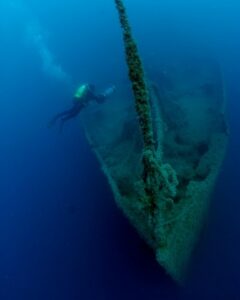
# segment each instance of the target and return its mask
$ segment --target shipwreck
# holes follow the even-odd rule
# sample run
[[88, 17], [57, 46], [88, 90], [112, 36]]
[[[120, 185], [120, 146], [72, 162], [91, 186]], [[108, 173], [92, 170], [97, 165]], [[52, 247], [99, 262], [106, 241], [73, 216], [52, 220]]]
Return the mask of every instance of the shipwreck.
[[99, 106], [93, 112], [91, 107], [81, 115], [88, 140], [94, 151], [107, 178], [117, 204], [141, 236], [154, 251], [158, 262], [176, 281], [183, 281], [188, 268], [192, 252], [195, 246], [207, 214], [213, 189], [224, 157], [228, 138], [228, 129], [225, 117], [225, 100], [224, 87], [221, 71], [217, 63], [210, 60], [202, 60], [192, 64], [190, 69], [180, 63], [166, 70], [166, 82], [161, 78], [157, 78], [153, 81], [145, 76], [143, 66], [127, 17], [126, 10], [121, 0], [115, 0], [123, 35], [126, 58], [131, 86], [123, 85], [118, 88], [114, 101], [109, 101]]

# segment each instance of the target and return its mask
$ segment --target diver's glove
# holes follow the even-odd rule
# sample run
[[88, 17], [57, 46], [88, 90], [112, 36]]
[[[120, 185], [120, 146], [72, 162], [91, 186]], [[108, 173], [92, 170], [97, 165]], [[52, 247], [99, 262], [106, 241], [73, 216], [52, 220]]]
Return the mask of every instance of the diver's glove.
[[105, 98], [111, 96], [109, 95], [113, 94], [114, 90], [115, 92], [116, 87], [114, 85], [110, 87], [105, 90], [102, 94]]

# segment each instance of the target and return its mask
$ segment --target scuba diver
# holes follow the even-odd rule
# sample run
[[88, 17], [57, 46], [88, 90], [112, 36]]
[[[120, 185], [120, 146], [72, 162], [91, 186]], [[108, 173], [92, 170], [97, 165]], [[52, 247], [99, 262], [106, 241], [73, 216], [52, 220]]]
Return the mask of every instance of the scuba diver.
[[90, 101], [94, 101], [94, 100], [98, 103], [103, 103], [115, 90], [115, 86], [112, 86], [106, 89], [103, 93], [99, 94], [96, 94], [94, 85], [90, 84], [81, 84], [77, 89], [74, 95], [73, 100], [73, 104], [71, 108], [55, 115], [48, 125], [49, 128], [53, 126], [59, 119], [60, 121], [60, 131], [62, 131], [63, 126], [65, 122], [77, 116], [82, 110], [84, 108], [88, 105]]

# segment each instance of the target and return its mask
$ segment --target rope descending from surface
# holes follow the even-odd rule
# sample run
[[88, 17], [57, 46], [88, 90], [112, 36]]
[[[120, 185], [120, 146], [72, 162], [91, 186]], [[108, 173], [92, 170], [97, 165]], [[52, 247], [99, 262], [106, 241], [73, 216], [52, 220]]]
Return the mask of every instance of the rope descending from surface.
[[144, 146], [146, 150], [154, 151], [154, 147], [153, 132], [151, 114], [148, 91], [144, 76], [144, 73], [141, 60], [138, 51], [137, 46], [132, 36], [131, 29], [127, 17], [125, 8], [121, 0], [115, 0], [116, 5], [119, 15], [121, 25], [123, 30], [123, 34], [125, 49], [127, 63], [129, 71], [129, 77], [132, 83], [132, 87], [135, 99], [135, 103], [136, 109], [139, 119], [140, 126], [142, 133], [144, 142]]
[[155, 216], [157, 205], [158, 207], [159, 191], [161, 190], [165, 193], [169, 194], [170, 189], [168, 180], [169, 175], [171, 176], [172, 170], [168, 166], [162, 165], [161, 161], [158, 161], [156, 157], [155, 145], [153, 135], [153, 127], [149, 94], [144, 75], [144, 72], [140, 56], [139, 57], [137, 46], [132, 36], [131, 29], [128, 20], [125, 8], [123, 4], [122, 0], [114, 0], [116, 5], [123, 33], [126, 58], [129, 72], [129, 77], [131, 81], [135, 100], [135, 107], [139, 119], [139, 123], [143, 138], [144, 145], [143, 154], [143, 168], [142, 183], [145, 192], [143, 196], [149, 216], [149, 220], [154, 230], [155, 224]]

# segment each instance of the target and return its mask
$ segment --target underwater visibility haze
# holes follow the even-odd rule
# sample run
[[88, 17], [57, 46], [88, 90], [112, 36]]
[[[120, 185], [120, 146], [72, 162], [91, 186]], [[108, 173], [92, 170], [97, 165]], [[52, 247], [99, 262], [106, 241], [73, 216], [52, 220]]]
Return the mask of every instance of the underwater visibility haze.
[[0, 0], [0, 130], [1, 134], [0, 203], [0, 300], [85, 299], [164, 299], [240, 299], [240, 262], [239, 179], [240, 174], [239, 141], [239, 76], [240, 26], [239, 21], [240, 5], [237, 1], [143, 0], [46, 1], [32, 0]]

